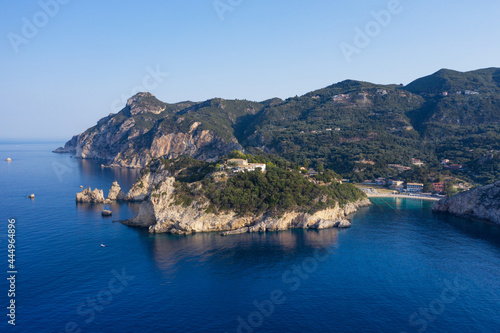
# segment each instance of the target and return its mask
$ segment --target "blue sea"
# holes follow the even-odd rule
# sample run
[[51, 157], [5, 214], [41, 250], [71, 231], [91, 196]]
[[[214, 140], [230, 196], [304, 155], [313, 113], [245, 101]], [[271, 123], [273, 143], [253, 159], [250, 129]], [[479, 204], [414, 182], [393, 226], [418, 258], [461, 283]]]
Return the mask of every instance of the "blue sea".
[[[372, 206], [360, 210], [353, 216], [351, 229], [312, 231], [296, 230], [272, 233], [244, 234], [224, 237], [214, 233], [187, 236], [151, 235], [144, 229], [128, 227], [112, 221], [133, 217], [138, 211], [138, 204], [77, 205], [74, 198], [81, 186], [104, 189], [105, 195], [115, 179], [127, 191], [137, 176], [136, 170], [100, 168], [100, 161], [84, 161], [50, 152], [63, 143], [0, 143], [0, 248], [2, 279], [0, 285], [2, 309], [0, 332], [374, 332], [500, 332], [500, 227], [481, 222], [431, 213], [431, 203], [412, 199], [374, 199]], [[15, 219], [16, 240], [15, 265], [15, 297], [8, 297], [8, 219]], [[8, 308], [11, 299], [15, 299], [15, 326], [9, 325]], [[103, 218], [100, 213], [104, 206], [114, 211], [111, 218]], [[33, 193], [36, 199], [26, 198]]]

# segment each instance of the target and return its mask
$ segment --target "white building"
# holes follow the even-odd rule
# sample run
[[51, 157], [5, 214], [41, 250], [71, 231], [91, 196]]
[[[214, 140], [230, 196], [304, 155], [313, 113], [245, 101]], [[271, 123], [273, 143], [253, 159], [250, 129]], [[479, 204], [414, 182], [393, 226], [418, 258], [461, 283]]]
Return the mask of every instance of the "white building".
[[416, 193], [421, 193], [423, 190], [423, 184], [419, 183], [408, 183], [407, 186], [407, 192]]
[[260, 168], [262, 172], [266, 172], [266, 164], [252, 163], [248, 163], [248, 160], [244, 159], [229, 159], [226, 164], [235, 164], [235, 169], [233, 170], [237, 172], [250, 171], [254, 171]]

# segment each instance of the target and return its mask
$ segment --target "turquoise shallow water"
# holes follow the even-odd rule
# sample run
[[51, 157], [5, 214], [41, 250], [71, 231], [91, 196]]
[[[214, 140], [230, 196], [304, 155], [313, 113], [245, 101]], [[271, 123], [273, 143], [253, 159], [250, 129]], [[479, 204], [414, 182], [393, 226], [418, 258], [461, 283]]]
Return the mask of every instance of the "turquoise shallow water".
[[[107, 190], [115, 179], [127, 190], [137, 175], [132, 170], [100, 169], [100, 162], [82, 161], [49, 152], [61, 143], [45, 144], [0, 144], [0, 255], [4, 256], [2, 271], [7, 276], [7, 219], [16, 217], [17, 235], [16, 327], [8, 326], [5, 314], [0, 325], [0, 332], [240, 332], [498, 332], [500, 327], [500, 228], [480, 222], [433, 214], [430, 210], [431, 203], [404, 199], [373, 199], [374, 205], [355, 214], [352, 228], [345, 230], [304, 231], [300, 230], [261, 234], [246, 234], [224, 237], [214, 234], [201, 234], [190, 236], [149, 235], [145, 230], [127, 227], [111, 221], [134, 216], [138, 205], [113, 205], [113, 218], [101, 218], [102, 206], [76, 205], [73, 198], [82, 184]], [[6, 279], [1, 278], [1, 301], [8, 306]], [[35, 201], [24, 197], [32, 192], [36, 195]], [[3, 162], [8, 157], [13, 159], [12, 163]]]

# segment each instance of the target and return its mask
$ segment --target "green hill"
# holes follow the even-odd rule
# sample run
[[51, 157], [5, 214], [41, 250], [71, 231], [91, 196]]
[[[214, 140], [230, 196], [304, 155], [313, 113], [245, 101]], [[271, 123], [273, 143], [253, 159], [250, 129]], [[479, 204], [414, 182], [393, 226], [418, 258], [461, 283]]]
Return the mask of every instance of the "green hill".
[[[406, 86], [396, 85], [384, 85], [348, 80], [299, 96], [283, 100], [276, 98], [261, 102], [238, 100], [213, 99], [203, 102], [162, 103], [149, 93], [141, 93], [131, 98], [123, 110], [100, 120], [97, 125], [69, 141], [59, 152], [73, 152], [84, 158], [104, 158], [114, 165], [131, 166], [143, 166], [152, 158], [165, 156], [171, 158], [186, 154], [202, 160], [214, 160], [236, 149], [245, 149], [249, 152], [277, 154], [298, 165], [321, 163], [344, 176], [358, 181], [380, 177], [395, 177], [410, 179], [413, 171], [402, 173], [389, 168], [388, 164], [411, 166], [412, 158], [424, 161], [427, 174], [458, 176], [473, 182], [484, 183], [500, 179], [498, 156], [500, 149], [500, 68], [489, 68], [465, 73], [443, 69], [431, 75], [418, 79]], [[442, 159], [449, 159], [451, 164], [461, 165], [457, 170], [445, 169], [441, 164]]]

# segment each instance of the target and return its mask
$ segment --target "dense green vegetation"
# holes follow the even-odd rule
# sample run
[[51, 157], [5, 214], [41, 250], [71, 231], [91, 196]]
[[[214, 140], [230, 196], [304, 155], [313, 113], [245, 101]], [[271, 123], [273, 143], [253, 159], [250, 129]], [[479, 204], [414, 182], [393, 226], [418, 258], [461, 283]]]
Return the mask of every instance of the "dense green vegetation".
[[319, 210], [334, 206], [337, 201], [341, 205], [358, 200], [364, 197], [363, 193], [350, 184], [342, 184], [335, 183], [328, 186], [320, 186], [311, 182], [298, 173], [284, 170], [274, 166], [269, 166], [265, 174], [259, 171], [240, 173], [232, 177], [222, 186], [218, 187], [213, 183], [206, 183], [207, 195], [215, 207], [220, 210], [234, 210], [241, 214], [251, 213], [257, 214], [269, 211], [277, 214], [292, 210], [313, 213]]
[[[263, 146], [296, 163], [312, 163], [319, 160], [327, 167], [354, 181], [360, 181], [381, 177], [405, 178], [404, 174], [388, 169], [387, 164], [399, 164], [411, 167], [411, 158], [421, 159], [433, 173], [462, 178], [474, 183], [484, 184], [500, 179], [500, 168], [494, 157], [500, 152], [500, 69], [494, 68], [465, 73], [443, 70], [432, 75], [418, 80], [405, 87], [375, 85], [364, 82], [346, 81], [302, 96], [288, 99], [277, 105], [264, 108], [249, 124], [243, 136], [245, 146]], [[449, 159], [451, 164], [461, 164], [465, 166], [462, 170], [446, 170], [441, 163], [441, 159]], [[363, 158], [374, 161], [375, 165], [355, 163]], [[340, 94], [349, 95], [339, 99]], [[416, 179], [425, 183], [426, 179]]]
[[[279, 155], [271, 162], [283, 169], [320, 165], [356, 182], [380, 177], [406, 179], [407, 175], [388, 168], [388, 164], [411, 166], [411, 158], [421, 159], [429, 170], [431, 180], [438, 176], [457, 177], [478, 184], [486, 184], [500, 179], [500, 164], [498, 158], [500, 151], [500, 69], [492, 68], [463, 73], [444, 69], [406, 85], [383, 85], [347, 80], [307, 94], [283, 100], [276, 98], [259, 103], [242, 100], [225, 100], [218, 98], [202, 102], [186, 102], [167, 104], [159, 101], [152, 95], [136, 102], [139, 107], [161, 107], [166, 109], [161, 114], [145, 113], [132, 116], [127, 106], [119, 113], [102, 119], [92, 130], [96, 130], [106, 123], [115, 131], [132, 121], [139, 134], [130, 139], [125, 135], [119, 143], [126, 144], [138, 151], [152, 142], [153, 138], [172, 133], [187, 133], [195, 131], [209, 130], [226, 143], [240, 146], [253, 155]], [[460, 170], [446, 169], [440, 162], [448, 158], [451, 164], [464, 165]], [[118, 153], [116, 143], [101, 142], [112, 153]], [[358, 163], [364, 159], [374, 161], [375, 165]], [[414, 179], [424, 183], [430, 179]], [[217, 156], [227, 153], [232, 147]]]
[[[194, 201], [209, 201], [208, 212], [234, 211], [241, 215], [266, 213], [277, 216], [287, 211], [300, 211], [312, 213], [328, 207], [333, 207], [336, 203], [342, 205], [365, 198], [365, 194], [350, 184], [340, 184], [336, 182], [323, 186], [315, 184], [305, 177], [297, 170], [284, 169], [275, 165], [284, 162], [279, 158], [275, 158], [275, 163], [271, 162], [265, 155], [255, 156], [234, 152], [227, 158], [242, 157], [247, 158], [251, 161], [266, 163], [268, 168], [265, 173], [258, 171], [222, 174], [220, 172], [215, 174], [217, 163], [210, 163], [195, 160], [185, 156], [172, 160], [160, 160], [163, 167], [176, 177], [176, 204], [189, 205]], [[157, 169], [160, 165], [154, 161], [150, 169]], [[326, 170], [327, 177], [332, 177], [333, 172]]]

